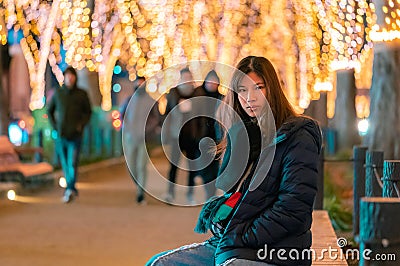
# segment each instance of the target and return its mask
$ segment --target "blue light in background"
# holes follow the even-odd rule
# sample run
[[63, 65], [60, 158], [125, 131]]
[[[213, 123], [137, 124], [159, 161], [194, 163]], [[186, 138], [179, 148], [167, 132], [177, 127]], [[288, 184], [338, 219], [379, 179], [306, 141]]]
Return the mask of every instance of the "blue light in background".
[[46, 137], [50, 137], [52, 133], [52, 130], [48, 128], [47, 127], [44, 131], [44, 133]]
[[8, 31], [7, 42], [10, 44], [8, 45], [19, 44], [22, 38], [24, 37], [23, 34], [22, 30], [15, 31], [14, 29], [11, 29]]
[[58, 134], [56, 130], [52, 130], [51, 135], [52, 139], [57, 139], [58, 138]]
[[19, 123], [22, 120], [18, 120], [10, 123], [8, 127], [8, 133], [10, 142], [14, 144], [15, 146], [19, 146], [28, 142], [29, 138], [26, 128], [22, 128]]
[[10, 123], [8, 130], [9, 134], [9, 138], [10, 142], [17, 146], [20, 146], [22, 143], [23, 134], [22, 129], [17, 125], [19, 124], [12, 123], [11, 125]]
[[121, 91], [121, 85], [117, 83], [113, 85], [113, 90], [116, 94], [117, 93]]
[[66, 51], [62, 43], [60, 46], [60, 52], [61, 60], [58, 64], [59, 68], [60, 66], [61, 71], [65, 71], [65, 70], [68, 66], [68, 64], [66, 62]]
[[117, 65], [114, 67], [113, 73], [114, 71], [114, 74], [118, 75], [119, 74], [123, 71], [122, 70], [121, 66]]

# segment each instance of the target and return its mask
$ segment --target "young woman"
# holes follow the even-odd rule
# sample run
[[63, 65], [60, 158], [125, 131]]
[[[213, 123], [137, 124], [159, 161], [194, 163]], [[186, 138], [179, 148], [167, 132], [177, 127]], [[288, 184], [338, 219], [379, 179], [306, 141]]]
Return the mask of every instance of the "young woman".
[[240, 61], [232, 78], [231, 89], [224, 100], [230, 108], [224, 110], [224, 126], [229, 125], [223, 141], [218, 145], [218, 150], [224, 154], [217, 181], [217, 186], [226, 192], [225, 194], [206, 203], [202, 210], [195, 231], [203, 233], [210, 230], [215, 236], [205, 242], [186, 246], [156, 255], [146, 265], [311, 265], [310, 257], [312, 213], [318, 172], [317, 167], [321, 143], [320, 129], [315, 121], [296, 114], [283, 93], [276, 71], [268, 60], [262, 57], [249, 56]]

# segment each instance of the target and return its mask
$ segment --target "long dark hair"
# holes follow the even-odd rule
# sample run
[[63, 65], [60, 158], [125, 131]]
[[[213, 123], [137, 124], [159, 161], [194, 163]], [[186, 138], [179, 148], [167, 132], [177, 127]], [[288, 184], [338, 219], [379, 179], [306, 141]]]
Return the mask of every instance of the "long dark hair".
[[[230, 84], [231, 88], [228, 92], [224, 99], [225, 103], [233, 109], [233, 112], [228, 112], [226, 107], [225, 110], [219, 110], [219, 114], [224, 125], [228, 125], [228, 129], [235, 122], [234, 113], [236, 113], [243, 120], [249, 117], [248, 116], [241, 106], [239, 100], [237, 92], [240, 83], [245, 75], [253, 72], [263, 79], [266, 87], [266, 100], [268, 101], [270, 109], [272, 113], [276, 129], [279, 129], [286, 119], [289, 117], [297, 115], [293, 108], [285, 96], [275, 69], [270, 61], [263, 57], [249, 56], [242, 59], [237, 65]], [[217, 153], [221, 154], [225, 151], [227, 142], [227, 130], [225, 130], [222, 141], [217, 146]]]

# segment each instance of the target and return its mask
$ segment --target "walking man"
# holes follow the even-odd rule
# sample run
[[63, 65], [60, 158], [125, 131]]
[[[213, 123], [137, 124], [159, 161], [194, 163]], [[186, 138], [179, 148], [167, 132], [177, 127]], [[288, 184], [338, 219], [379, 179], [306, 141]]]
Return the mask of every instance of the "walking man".
[[91, 114], [91, 107], [87, 93], [83, 90], [77, 87], [77, 75], [74, 68], [68, 67], [64, 72], [64, 85], [55, 92], [48, 106], [48, 112], [50, 123], [57, 132], [56, 149], [66, 180], [67, 186], [64, 192], [63, 203], [70, 203], [78, 193], [75, 185], [77, 177], [77, 169], [79, 160], [79, 156], [82, 137], [84, 127], [89, 122]]

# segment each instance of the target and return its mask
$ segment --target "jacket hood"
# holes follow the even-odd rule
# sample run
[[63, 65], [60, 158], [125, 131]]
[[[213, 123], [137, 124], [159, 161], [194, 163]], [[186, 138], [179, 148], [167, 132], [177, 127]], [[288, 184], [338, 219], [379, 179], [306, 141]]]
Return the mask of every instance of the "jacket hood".
[[313, 137], [319, 147], [321, 147], [322, 142], [321, 131], [319, 126], [317, 122], [309, 117], [303, 116], [299, 116], [295, 117], [291, 117], [286, 120], [278, 130], [274, 139], [273, 144], [277, 144], [287, 139], [294, 134], [301, 128], [307, 130]]

